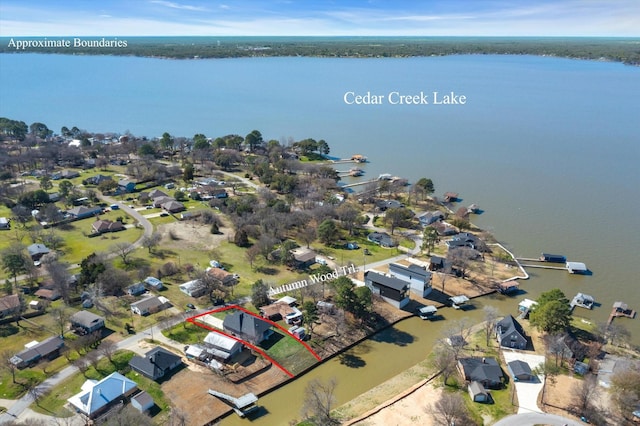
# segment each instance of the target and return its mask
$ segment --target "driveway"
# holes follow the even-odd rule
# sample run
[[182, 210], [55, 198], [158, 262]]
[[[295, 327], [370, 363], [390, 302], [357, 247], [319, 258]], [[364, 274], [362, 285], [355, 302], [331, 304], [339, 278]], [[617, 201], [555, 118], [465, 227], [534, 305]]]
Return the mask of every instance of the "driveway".
[[581, 426], [584, 424], [561, 416], [543, 413], [528, 413], [526, 414], [521, 414], [509, 416], [502, 419], [495, 423], [494, 426], [531, 426], [538, 425], [561, 426]]
[[[544, 376], [540, 376], [538, 381], [534, 382], [514, 382], [519, 404], [518, 414], [531, 413], [542, 413], [542, 410], [538, 407], [537, 402], [538, 396], [543, 387]], [[512, 351], [507, 349], [503, 349], [503, 355], [507, 363], [513, 361], [518, 360], [526, 362], [533, 371], [538, 366], [544, 363], [544, 356], [520, 352]]]

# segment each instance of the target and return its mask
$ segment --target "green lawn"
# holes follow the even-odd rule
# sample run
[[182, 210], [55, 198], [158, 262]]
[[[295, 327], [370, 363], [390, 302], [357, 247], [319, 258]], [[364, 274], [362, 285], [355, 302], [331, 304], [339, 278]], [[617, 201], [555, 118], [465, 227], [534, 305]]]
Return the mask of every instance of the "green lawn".
[[298, 341], [292, 337], [274, 328], [274, 333], [269, 339], [258, 345], [263, 348], [268, 355], [293, 374], [297, 375], [309, 367], [318, 362], [308, 350]]
[[68, 398], [79, 392], [83, 383], [88, 379], [99, 380], [116, 371], [120, 372], [136, 382], [139, 388], [148, 392], [153, 398], [155, 402], [161, 410], [166, 410], [169, 406], [168, 401], [165, 399], [159, 384], [144, 377], [135, 372], [131, 371], [128, 365], [129, 361], [135, 354], [131, 351], [121, 350], [116, 352], [112, 358], [114, 362], [110, 362], [107, 358], [100, 359], [97, 368], [91, 367], [86, 371], [84, 375], [79, 373], [71, 377], [53, 388], [37, 403], [33, 403], [30, 408], [37, 412], [48, 415], [54, 414], [59, 417], [67, 417], [73, 414], [64, 408]]

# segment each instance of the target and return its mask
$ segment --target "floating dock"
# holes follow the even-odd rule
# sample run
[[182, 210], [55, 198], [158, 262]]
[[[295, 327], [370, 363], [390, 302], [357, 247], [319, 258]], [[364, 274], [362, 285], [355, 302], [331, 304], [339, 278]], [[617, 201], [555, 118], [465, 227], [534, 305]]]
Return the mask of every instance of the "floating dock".
[[615, 302], [611, 313], [607, 322], [607, 326], [611, 324], [614, 318], [619, 317], [625, 317], [633, 319], [636, 315], [636, 311], [629, 308], [627, 304], [622, 302]]

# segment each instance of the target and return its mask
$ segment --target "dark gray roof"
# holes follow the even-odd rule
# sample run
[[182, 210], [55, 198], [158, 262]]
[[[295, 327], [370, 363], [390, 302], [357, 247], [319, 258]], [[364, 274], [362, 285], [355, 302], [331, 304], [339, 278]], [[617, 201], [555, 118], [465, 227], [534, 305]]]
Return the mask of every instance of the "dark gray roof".
[[74, 324], [77, 324], [87, 328], [93, 327], [96, 323], [100, 321], [104, 322], [106, 319], [89, 311], [83, 310], [76, 313], [70, 317], [70, 321]]
[[154, 401], [152, 397], [147, 392], [143, 391], [142, 391], [133, 397], [131, 399], [136, 401], [140, 406], [144, 407], [151, 404], [154, 404]]
[[161, 377], [172, 367], [181, 360], [181, 357], [161, 347], [157, 347], [146, 353], [144, 358], [139, 356], [135, 356], [130, 360], [129, 365], [136, 370], [149, 377], [154, 378]]
[[518, 376], [522, 374], [532, 375], [532, 371], [530, 367], [526, 362], [519, 360], [515, 360], [508, 363], [508, 366], [514, 376]]
[[270, 329], [271, 325], [268, 322], [264, 321], [257, 317], [241, 311], [235, 311], [234, 313], [225, 317], [223, 324], [224, 329], [236, 333], [248, 336], [252, 338], [256, 338], [260, 336], [265, 332]]
[[36, 255], [39, 254], [46, 254], [50, 252], [50, 250], [43, 244], [37, 243], [36, 243], [29, 245], [27, 248], [28, 251], [30, 256]]
[[525, 333], [521, 325], [516, 321], [512, 315], [507, 315], [497, 324], [497, 328], [501, 336], [507, 336], [511, 334], [516, 333], [525, 338]]
[[131, 307], [137, 307], [139, 310], [143, 311], [150, 308], [162, 306], [163, 302], [156, 296], [152, 296], [154, 297], [149, 297], [133, 303], [132, 302]]
[[386, 276], [373, 271], [367, 271], [365, 274], [365, 279], [368, 278], [374, 283], [399, 291], [402, 291], [407, 289], [409, 285], [408, 283], [397, 278], [391, 277]]
[[24, 350], [15, 355], [16, 357], [23, 361], [29, 361], [41, 357], [45, 357], [64, 346], [64, 342], [59, 336], [55, 336], [47, 339], [30, 348]]
[[403, 265], [393, 263], [389, 265], [389, 272], [393, 274], [398, 274], [408, 276], [411, 278], [418, 278], [424, 281], [424, 282], [428, 282], [431, 278], [431, 273], [424, 268], [414, 264], [412, 264], [407, 267]]
[[466, 378], [471, 381], [477, 381], [482, 382], [486, 381], [493, 382], [501, 382], [503, 376], [502, 371], [497, 361], [493, 358], [485, 358], [472, 357], [468, 358], [461, 358], [459, 361], [464, 371]]

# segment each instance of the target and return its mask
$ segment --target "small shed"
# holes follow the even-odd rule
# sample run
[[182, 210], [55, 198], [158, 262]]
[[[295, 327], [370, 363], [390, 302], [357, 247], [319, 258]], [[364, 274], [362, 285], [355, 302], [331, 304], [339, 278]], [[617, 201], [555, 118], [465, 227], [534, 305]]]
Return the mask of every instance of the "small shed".
[[153, 399], [146, 391], [142, 391], [131, 398], [131, 405], [135, 408], [141, 412], [145, 412], [151, 409], [155, 404]]
[[472, 381], [468, 386], [468, 391], [473, 402], [477, 402], [484, 403], [491, 402], [491, 395], [484, 387], [481, 383], [476, 381]]
[[535, 376], [534, 376], [530, 367], [526, 362], [519, 360], [508, 362], [507, 365], [509, 372], [513, 377], [515, 381], [529, 381], [533, 380]]

